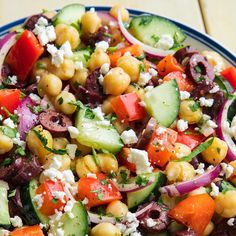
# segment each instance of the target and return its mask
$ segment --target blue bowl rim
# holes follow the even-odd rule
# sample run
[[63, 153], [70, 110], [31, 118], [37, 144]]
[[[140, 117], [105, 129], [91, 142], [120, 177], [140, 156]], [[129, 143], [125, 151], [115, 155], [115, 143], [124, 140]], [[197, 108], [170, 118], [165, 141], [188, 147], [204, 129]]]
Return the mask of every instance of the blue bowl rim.
[[[214, 39], [208, 35], [200, 32], [197, 30], [191, 27], [172, 19], [152, 13], [148, 12], [140, 11], [141, 10], [128, 9], [130, 14], [134, 16], [136, 15], [149, 14], [156, 15], [164, 18], [173, 22], [174, 23], [184, 31], [187, 35], [196, 40], [222, 55], [228, 62], [234, 66], [236, 66], [236, 55], [227, 49]], [[0, 36], [2, 36], [8, 32], [11, 28], [24, 23], [24, 22], [27, 18], [28, 17], [23, 17], [25, 18], [22, 18], [4, 25], [4, 26], [0, 27]], [[94, 8], [98, 11], [109, 11], [110, 7], [106, 6], [87, 6], [86, 9], [87, 10], [93, 7]]]

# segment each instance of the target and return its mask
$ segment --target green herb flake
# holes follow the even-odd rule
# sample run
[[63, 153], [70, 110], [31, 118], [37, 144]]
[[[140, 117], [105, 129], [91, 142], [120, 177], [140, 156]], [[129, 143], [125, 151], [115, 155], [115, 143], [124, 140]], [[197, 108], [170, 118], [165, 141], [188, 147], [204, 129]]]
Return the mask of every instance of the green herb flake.
[[85, 109], [86, 108], [81, 101], [77, 100], [78, 101], [70, 101], [69, 104], [74, 105], [78, 108], [76, 109]]
[[93, 113], [92, 109], [88, 108], [85, 110], [85, 118], [93, 120], [95, 118], [95, 114]]
[[8, 157], [6, 157], [0, 165], [2, 167], [10, 165], [12, 162], [13, 161], [12, 158]]
[[194, 69], [196, 72], [201, 74], [202, 72], [202, 70], [200, 66], [196, 65], [194, 68]]
[[57, 204], [59, 200], [60, 199], [53, 198], [52, 201], [53, 204]]
[[145, 176], [138, 175], [137, 177], [136, 175], [136, 179], [135, 183], [140, 186], [146, 186], [148, 182], [148, 178]]
[[15, 154], [22, 156], [25, 156], [26, 154], [25, 149], [21, 146], [17, 145], [17, 148], [15, 150]]
[[58, 100], [58, 104], [61, 105], [63, 102], [63, 98], [61, 96]]
[[214, 138], [213, 137], [211, 138], [207, 141], [201, 144], [191, 152], [192, 153], [187, 156], [183, 157], [178, 160], [176, 160], [177, 162], [180, 161], [186, 161], [188, 162], [192, 160], [192, 158], [193, 158], [208, 148], [213, 142]]
[[189, 105], [189, 109], [190, 108], [192, 112], [196, 112], [200, 107], [200, 106], [199, 102], [194, 102], [193, 104]]
[[27, 106], [31, 111], [32, 112], [36, 114], [38, 114], [42, 112], [43, 110], [43, 109], [40, 105], [34, 106], [32, 106], [28, 104]]
[[43, 145], [45, 149], [49, 151], [50, 152], [55, 153], [53, 154], [63, 155], [67, 153], [65, 149], [57, 149], [51, 148], [47, 146], [48, 142], [46, 138], [40, 133], [41, 132], [33, 129], [33, 131], [39, 139]]
[[88, 55], [85, 54], [83, 55], [86, 61], [87, 62], [90, 58], [92, 56]]
[[236, 189], [233, 185], [226, 181], [222, 181], [221, 186], [220, 186], [222, 190], [220, 191], [224, 194], [228, 191], [232, 190], [236, 190]]
[[217, 147], [216, 149], [218, 154], [220, 154], [221, 150], [221, 148]]
[[127, 183], [128, 181], [128, 175], [126, 171], [124, 170], [122, 170], [120, 171], [121, 183]]
[[14, 190], [9, 191], [8, 197], [10, 198], [15, 196], [16, 194], [16, 189], [12, 189]]
[[21, 100], [27, 95], [25, 94], [24, 94], [21, 90], [20, 93], [20, 98]]
[[111, 53], [117, 51], [118, 50], [118, 46], [112, 46], [114, 47], [110, 47], [106, 50]]
[[95, 149], [93, 147], [92, 150], [92, 156], [96, 165], [100, 167], [101, 165], [100, 161], [98, 157]]
[[16, 34], [16, 39], [18, 40], [24, 31], [24, 29], [23, 28], [19, 28], [14, 31], [18, 34]]
[[142, 62], [139, 66], [139, 70], [140, 74], [141, 72], [145, 72], [145, 64], [143, 63]]
[[103, 33], [103, 36], [110, 38], [113, 38], [112, 34], [107, 33]]
[[109, 183], [107, 179], [103, 179], [99, 181], [101, 182], [100, 183], [103, 185], [108, 185]]
[[1, 84], [0, 85], [0, 90], [5, 89], [5, 85]]
[[156, 35], [152, 35], [151, 37], [155, 42], [156, 44], [160, 39], [160, 37]]
[[97, 198], [100, 200], [103, 200], [104, 196], [101, 189], [99, 188], [100, 189], [92, 190], [91, 191], [92, 193], [96, 193], [97, 194]]
[[37, 69], [44, 69], [42, 70], [46, 69], [46, 68], [45, 64], [40, 61], [39, 60], [36, 64]]
[[108, 174], [108, 178], [111, 179], [115, 178], [117, 176], [115, 172], [112, 172]]
[[76, 149], [75, 156], [77, 157], [81, 155], [82, 153], [80, 150]]
[[142, 16], [142, 17], [139, 24], [140, 26], [143, 25], [143, 26], [147, 25], [152, 21], [153, 17], [149, 16]]

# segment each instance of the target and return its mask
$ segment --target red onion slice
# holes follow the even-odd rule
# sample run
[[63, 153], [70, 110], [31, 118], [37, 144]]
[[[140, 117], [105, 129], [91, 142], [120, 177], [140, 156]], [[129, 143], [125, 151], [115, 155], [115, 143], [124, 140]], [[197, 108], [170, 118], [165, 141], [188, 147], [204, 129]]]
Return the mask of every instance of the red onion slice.
[[121, 16], [120, 10], [118, 10], [118, 24], [121, 31], [126, 40], [131, 44], [136, 44], [140, 45], [147, 54], [152, 57], [157, 58], [159, 59], [164, 57], [168, 55], [169, 54], [174, 54], [174, 51], [172, 50], [164, 50], [152, 47], [143, 43], [137, 39], [127, 31], [127, 30], [124, 26], [122, 21]]
[[9, 33], [2, 38], [0, 40], [0, 84], [3, 79], [2, 76], [2, 69], [5, 58], [12, 46], [15, 44], [16, 40], [16, 34], [14, 32], [10, 32], [12, 33]]
[[38, 123], [38, 115], [34, 113], [30, 110], [29, 106], [33, 106], [32, 107], [36, 105], [30, 98], [30, 97], [26, 96], [21, 102], [17, 110], [17, 112], [19, 116], [19, 120], [18, 130], [20, 134], [20, 138], [23, 140], [25, 140], [26, 136], [30, 129]]
[[97, 12], [97, 14], [101, 20], [103, 25], [108, 25], [112, 27], [118, 27], [118, 24], [116, 19], [108, 13], [104, 12]]
[[216, 178], [217, 178], [221, 171], [221, 167], [219, 164], [212, 169], [206, 172], [200, 176], [198, 176], [191, 180], [175, 184], [165, 186], [160, 188], [160, 192], [164, 194], [166, 194], [170, 197], [174, 197], [181, 196], [190, 192], [200, 187], [205, 186], [209, 184]]
[[[228, 149], [226, 158], [229, 162], [232, 161], [236, 160], [236, 146], [230, 135], [226, 132], [225, 128], [227, 120], [227, 115], [229, 108], [235, 100], [236, 99], [230, 99], [232, 100], [227, 100], [224, 105], [223, 105], [219, 114], [216, 118], [216, 122], [218, 126], [216, 130], [217, 135], [218, 137], [226, 142], [228, 146]], [[234, 94], [235, 96], [236, 94], [236, 93]]]
[[142, 189], [150, 185], [154, 182], [154, 178], [150, 178], [147, 184], [143, 186], [139, 185], [135, 183], [120, 184], [120, 183], [113, 182], [114, 184], [120, 192], [125, 192], [127, 193], [137, 191]]
[[136, 218], [137, 217], [141, 215], [147, 211], [148, 210], [152, 208], [153, 206], [153, 202], [150, 203], [146, 206], [144, 207], [140, 210], [135, 213]]
[[104, 222], [106, 222], [114, 224], [116, 223], [116, 219], [114, 217], [106, 216], [102, 216], [95, 213], [89, 212], [88, 210], [88, 214], [90, 221], [91, 222], [97, 224]]

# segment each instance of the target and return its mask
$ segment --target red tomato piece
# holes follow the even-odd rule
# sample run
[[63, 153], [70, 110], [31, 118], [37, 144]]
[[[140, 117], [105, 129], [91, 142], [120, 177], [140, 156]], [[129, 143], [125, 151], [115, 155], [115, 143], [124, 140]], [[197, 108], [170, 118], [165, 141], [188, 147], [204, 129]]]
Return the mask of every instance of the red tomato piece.
[[120, 120], [123, 120], [127, 122], [130, 121], [140, 120], [144, 118], [146, 113], [144, 108], [140, 105], [140, 101], [141, 101], [138, 96], [135, 92], [131, 92], [133, 93], [130, 93], [118, 96], [112, 100], [112, 107], [114, 111]]
[[185, 77], [187, 76], [182, 73], [183, 72], [177, 71], [173, 71], [175, 72], [171, 72], [164, 77], [163, 80], [164, 81], [168, 81], [174, 79], [176, 79], [176, 81], [178, 85], [180, 91], [186, 91], [191, 92], [194, 88], [195, 87], [193, 83], [187, 78]]
[[200, 143], [202, 143], [205, 138], [206, 137], [202, 134], [191, 129], [189, 129], [183, 132], [178, 132], [177, 142], [176, 140], [176, 142], [184, 144], [187, 146], [192, 150], [197, 147]]
[[35, 225], [33, 226], [27, 226], [20, 228], [18, 228], [13, 231], [12, 231], [10, 235], [13, 236], [44, 236], [43, 232], [39, 225]]
[[6, 117], [8, 116], [6, 112], [3, 109], [4, 107], [11, 113], [15, 112], [14, 111], [18, 106], [20, 102], [20, 90], [16, 89], [2, 89], [4, 90], [0, 90], [0, 114]]
[[41, 212], [47, 216], [52, 215], [55, 213], [55, 210], [62, 210], [66, 204], [67, 200], [68, 200], [66, 196], [65, 195], [63, 199], [56, 199], [54, 195], [55, 191], [65, 192], [64, 191], [64, 187], [61, 181], [55, 181], [48, 179], [47, 179], [39, 186], [36, 192], [38, 194], [42, 194], [43, 202], [42, 206], [40, 209]]
[[18, 78], [19, 81], [24, 82], [25, 82], [26, 79], [33, 66], [38, 59], [42, 54], [44, 50], [44, 49], [39, 43], [37, 39], [33, 33], [31, 31], [25, 30], [13, 46], [9, 52], [6, 58], [6, 62], [10, 67], [11, 69]]
[[169, 216], [179, 222], [189, 227], [196, 232], [198, 236], [202, 236], [204, 231], [206, 227], [209, 223], [210, 222], [215, 210], [215, 203], [213, 199], [207, 194], [198, 194], [200, 195], [196, 195], [190, 196], [178, 203], [174, 208], [169, 211]]
[[162, 132], [154, 132], [150, 141], [146, 149], [148, 153], [149, 161], [150, 161], [152, 165], [157, 166], [163, 167], [167, 164], [170, 159], [177, 137], [177, 132], [169, 128], [162, 128], [161, 126]]
[[122, 197], [120, 193], [116, 187], [105, 175], [101, 173], [97, 173], [96, 176], [98, 178], [88, 177], [84, 177], [79, 179], [78, 184], [78, 193], [79, 199], [83, 200], [83, 199], [87, 198], [88, 200], [87, 209], [92, 208], [90, 207], [106, 204], [112, 201], [121, 199]]
[[226, 69], [221, 72], [221, 74], [224, 78], [228, 80], [228, 81], [234, 89], [235, 91], [236, 89], [236, 68], [234, 67], [230, 67]]

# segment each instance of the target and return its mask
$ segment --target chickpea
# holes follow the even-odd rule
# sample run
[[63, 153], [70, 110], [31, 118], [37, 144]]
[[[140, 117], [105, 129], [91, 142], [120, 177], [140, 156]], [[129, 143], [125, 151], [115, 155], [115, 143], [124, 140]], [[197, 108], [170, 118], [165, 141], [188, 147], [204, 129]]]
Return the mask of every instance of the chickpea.
[[82, 156], [85, 155], [86, 155], [92, 152], [92, 151], [91, 147], [86, 146], [80, 143], [75, 139], [72, 139], [71, 143], [72, 141], [72, 143], [77, 145], [77, 149], [80, 151]]
[[95, 163], [94, 158], [92, 155], [87, 155], [83, 157], [85, 165], [87, 166], [90, 171], [90, 172], [94, 173], [98, 173], [100, 170], [99, 166]]
[[117, 68], [113, 68], [104, 76], [103, 87], [105, 94], [118, 95], [124, 93], [131, 81], [129, 76], [127, 73], [126, 74], [122, 68], [116, 67]]
[[110, 223], [106, 222], [102, 223], [100, 223], [94, 227], [92, 228], [91, 232], [91, 236], [121, 236], [121, 233], [119, 229], [114, 225]]
[[214, 225], [212, 221], [210, 221], [208, 225], [206, 227], [203, 233], [203, 236], [207, 236], [211, 234], [214, 229]]
[[106, 100], [105, 99], [101, 107], [102, 110], [106, 115], [113, 112], [112, 103], [111, 105], [112, 100], [116, 97], [111, 95], [109, 96], [108, 97]]
[[12, 139], [5, 135], [0, 131], [0, 155], [4, 154], [10, 151], [13, 147], [13, 143]]
[[202, 54], [205, 58], [206, 56], [207, 61], [213, 66], [215, 71], [219, 72], [225, 69], [226, 68], [226, 64], [225, 61], [222, 56], [220, 56], [217, 52], [213, 51], [209, 51], [205, 50], [206, 51], [202, 51]]
[[67, 144], [69, 144], [69, 142], [66, 138], [62, 137], [55, 137], [57, 138], [53, 138], [53, 148], [58, 150], [59, 149], [65, 149]]
[[234, 169], [233, 173], [232, 174], [229, 179], [230, 182], [233, 183], [234, 186], [236, 186], [236, 161], [233, 161], [229, 163]]
[[206, 188], [204, 187], [200, 187], [192, 191], [188, 194], [189, 196], [201, 194], [206, 193]]
[[124, 56], [120, 57], [117, 63], [117, 66], [122, 68], [130, 77], [132, 82], [137, 82], [139, 80], [140, 70], [140, 65], [143, 63], [139, 61], [139, 60], [132, 56]]
[[46, 58], [46, 57], [39, 60], [34, 64], [31, 75], [34, 80], [36, 76], [40, 76], [40, 77], [46, 73], [48, 72], [48, 68], [50, 67], [51, 63], [50, 58]]
[[69, 103], [74, 102], [76, 102], [76, 100], [75, 96], [71, 93], [66, 91], [62, 91], [56, 98], [55, 102], [55, 106], [57, 109], [65, 114], [70, 115], [74, 113], [76, 109], [76, 106], [72, 104]]
[[169, 182], [179, 182], [189, 180], [191, 180], [195, 175], [194, 167], [190, 164], [187, 162], [183, 161], [179, 162], [175, 162], [171, 161], [171, 163], [170, 161], [166, 167], [166, 172], [167, 178]]
[[101, 27], [102, 23], [100, 17], [96, 14], [98, 13], [94, 12], [89, 11], [84, 14], [83, 15], [81, 19], [82, 30], [85, 35], [93, 34]]
[[122, 202], [119, 200], [115, 200], [111, 202], [110, 202], [107, 207], [106, 210], [106, 214], [110, 214], [116, 217], [122, 217], [126, 216], [127, 212], [128, 214], [128, 209], [127, 205]]
[[190, 124], [194, 124], [198, 122], [199, 122], [202, 117], [202, 112], [201, 108], [195, 107], [196, 103], [195, 101], [191, 100], [183, 100], [185, 101], [181, 101], [179, 113], [179, 117], [182, 119], [183, 119], [189, 123]]
[[61, 92], [62, 88], [62, 82], [56, 75], [49, 73], [50, 74], [46, 74], [42, 75], [42, 76], [38, 84], [38, 92], [41, 97], [42, 97], [46, 94], [45, 93], [50, 96], [56, 96]]
[[52, 155], [48, 156], [48, 160], [46, 161], [44, 165], [44, 169], [47, 169], [51, 167], [58, 169], [60, 171], [62, 171], [70, 169], [71, 160], [69, 156], [67, 154], [61, 155], [50, 154]]
[[56, 38], [56, 44], [60, 46], [64, 44], [67, 40], [70, 44], [72, 49], [76, 49], [80, 43], [80, 36], [78, 31], [72, 26], [64, 24], [59, 24], [55, 26]]
[[121, 16], [123, 22], [128, 22], [129, 20], [129, 14], [128, 10], [123, 7], [119, 5], [116, 5], [111, 8], [109, 14], [110, 12], [110, 15], [114, 16], [112, 17], [118, 18], [118, 9], [120, 10]]
[[[226, 156], [228, 148], [227, 144], [222, 140], [214, 136], [212, 144], [206, 149], [201, 153], [203, 158], [207, 163], [212, 164], [219, 164]], [[208, 138], [208, 140], [206, 142], [210, 140]]]
[[47, 141], [47, 147], [52, 148], [53, 144], [53, 139], [51, 133], [43, 128], [40, 124], [29, 131], [26, 138], [26, 143], [28, 147], [31, 152], [39, 157], [39, 160], [41, 164], [43, 164], [47, 161], [48, 157], [47, 157], [50, 153], [44, 146], [41, 141], [37, 136], [34, 130], [40, 133]]
[[143, 100], [143, 99], [145, 92], [143, 88], [142, 88], [137, 84], [129, 84], [129, 85], [126, 90], [125, 93], [129, 93], [136, 92], [136, 93], [141, 100]]
[[217, 197], [215, 198], [216, 210], [215, 208], [216, 213], [223, 217], [228, 218], [234, 217], [236, 214], [236, 190], [230, 190], [225, 193], [219, 193]]
[[71, 79], [74, 75], [75, 71], [75, 67], [74, 62], [70, 59], [65, 58], [63, 62], [59, 67], [54, 66], [56, 65], [51, 65], [49, 69], [49, 71], [57, 76], [62, 80], [67, 80]]
[[100, 48], [96, 49], [94, 53], [91, 56], [88, 62], [88, 66], [91, 71], [93, 71], [98, 68], [100, 68], [103, 64], [108, 63], [110, 66], [110, 59], [108, 55]]
[[85, 158], [78, 158], [76, 162], [76, 172], [77, 174], [80, 178], [85, 177], [86, 177], [88, 173], [91, 173], [90, 169], [86, 166], [84, 159]]
[[76, 71], [74, 75], [70, 80], [70, 84], [72, 88], [76, 91], [78, 90], [78, 86], [80, 85], [84, 86], [86, 82], [86, 80], [88, 76], [88, 70], [85, 68], [77, 70]]
[[191, 153], [191, 149], [188, 146], [181, 143], [175, 143], [174, 146], [174, 151], [171, 158], [173, 159], [177, 159], [181, 158], [185, 156], [187, 156]]
[[109, 154], [105, 153], [100, 153], [98, 154], [97, 155], [97, 156], [100, 162], [100, 165], [101, 171], [108, 174], [108, 173], [117, 172], [118, 170], [118, 162], [114, 155], [107, 153]]

